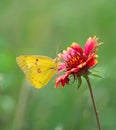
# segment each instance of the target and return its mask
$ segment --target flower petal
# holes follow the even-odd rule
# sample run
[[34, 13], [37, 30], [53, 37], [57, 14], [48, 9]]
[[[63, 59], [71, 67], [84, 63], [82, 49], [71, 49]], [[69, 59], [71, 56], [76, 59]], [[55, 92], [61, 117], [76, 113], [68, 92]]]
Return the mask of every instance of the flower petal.
[[61, 71], [65, 70], [66, 68], [66, 63], [65, 62], [63, 63], [59, 63], [59, 66], [58, 70]]
[[57, 77], [56, 82], [56, 88], [59, 87], [60, 83], [61, 84], [63, 88], [65, 84], [68, 84], [69, 80], [68, 76], [69, 75], [65, 74], [64, 75]]
[[81, 69], [78, 67], [74, 68], [72, 68], [71, 71], [72, 72], [74, 73], [79, 71]]
[[90, 37], [87, 41], [84, 48], [84, 54], [87, 56], [98, 46], [97, 41], [98, 38], [95, 37], [93, 38]]
[[56, 88], [60, 86], [61, 82], [62, 76], [60, 76], [56, 78]]
[[68, 56], [69, 54], [70, 56], [69, 60], [71, 57], [72, 56], [76, 55], [75, 54], [75, 50], [69, 47], [67, 49]]
[[71, 47], [77, 52], [81, 53], [82, 55], [83, 51], [80, 45], [76, 43], [72, 43]]
[[88, 62], [87, 66], [90, 68], [94, 67], [98, 62], [96, 59], [92, 59]]

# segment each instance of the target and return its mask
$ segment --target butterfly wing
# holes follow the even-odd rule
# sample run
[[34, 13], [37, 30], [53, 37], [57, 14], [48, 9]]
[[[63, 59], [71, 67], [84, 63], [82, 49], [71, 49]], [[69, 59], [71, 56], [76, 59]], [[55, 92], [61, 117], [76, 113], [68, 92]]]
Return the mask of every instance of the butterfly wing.
[[42, 86], [46, 85], [56, 72], [58, 68], [58, 63], [52, 59], [48, 57], [43, 56], [39, 56], [33, 55], [35, 56], [20, 56], [16, 58], [18, 59], [16, 59], [18, 64], [25, 74], [27, 78], [34, 87], [39, 88], [44, 87]]

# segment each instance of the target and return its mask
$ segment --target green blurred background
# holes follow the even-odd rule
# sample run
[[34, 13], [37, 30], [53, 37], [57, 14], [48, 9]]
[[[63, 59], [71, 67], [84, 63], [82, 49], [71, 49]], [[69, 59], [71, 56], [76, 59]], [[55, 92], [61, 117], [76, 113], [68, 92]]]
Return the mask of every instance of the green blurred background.
[[0, 130], [97, 130], [96, 121], [92, 104], [86, 82], [83, 79], [83, 83], [78, 92], [76, 84], [66, 86], [63, 88], [54, 89], [54, 77], [46, 87], [38, 90], [29, 85], [25, 79], [25, 76], [16, 63], [16, 57], [23, 54], [31, 54], [45, 55], [53, 58], [56, 57], [57, 52], [67, 48], [72, 42], [79, 42], [83, 47], [88, 37], [96, 35], [99, 37], [99, 42], [105, 42], [99, 49], [99, 63], [96, 68], [103, 77], [102, 79], [97, 78], [95, 77], [91, 78], [91, 82], [101, 122], [102, 130], [116, 130], [116, 91], [115, 80], [116, 82], [115, 73], [116, 59], [115, 55], [116, 47], [116, 1], [114, 0], [75, 0], [70, 1], [66, 0], [0, 0]]

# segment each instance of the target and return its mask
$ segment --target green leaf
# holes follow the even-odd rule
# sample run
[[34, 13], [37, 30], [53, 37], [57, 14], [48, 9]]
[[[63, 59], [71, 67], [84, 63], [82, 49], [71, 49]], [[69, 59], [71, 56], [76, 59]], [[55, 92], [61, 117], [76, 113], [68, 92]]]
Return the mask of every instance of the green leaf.
[[96, 74], [93, 74], [91, 75], [99, 78], [104, 78], [100, 75]]
[[84, 74], [83, 76], [86, 80], [90, 80], [89, 79], [88, 75]]
[[90, 71], [97, 72], [101, 72], [98, 70], [93, 69]]
[[81, 77], [78, 77], [78, 84], [77, 85], [78, 89], [79, 89], [82, 83], [82, 81]]

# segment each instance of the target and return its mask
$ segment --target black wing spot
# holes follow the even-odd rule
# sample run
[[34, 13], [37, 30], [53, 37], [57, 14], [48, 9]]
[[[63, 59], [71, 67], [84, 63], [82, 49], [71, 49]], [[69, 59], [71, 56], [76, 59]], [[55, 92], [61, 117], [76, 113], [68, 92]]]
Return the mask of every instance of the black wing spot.
[[37, 70], [38, 73], [41, 73], [41, 69], [39, 67]]
[[35, 65], [38, 65], [38, 61], [39, 61], [37, 57], [36, 60]]
[[35, 60], [38, 61], [38, 58]]
[[26, 69], [27, 68], [30, 66], [26, 65]]

